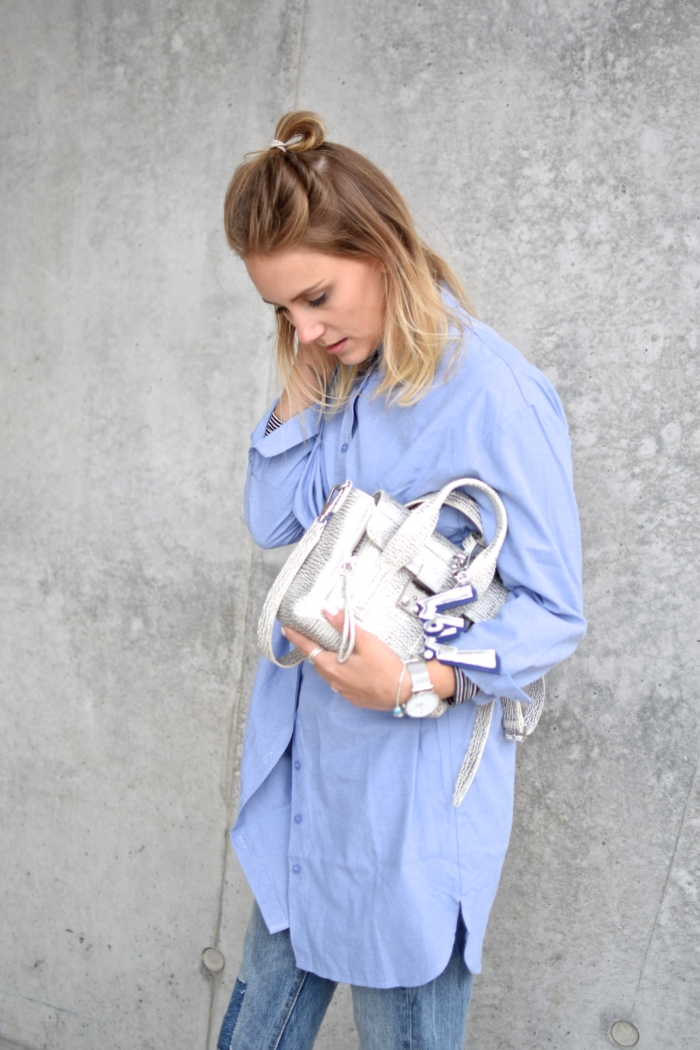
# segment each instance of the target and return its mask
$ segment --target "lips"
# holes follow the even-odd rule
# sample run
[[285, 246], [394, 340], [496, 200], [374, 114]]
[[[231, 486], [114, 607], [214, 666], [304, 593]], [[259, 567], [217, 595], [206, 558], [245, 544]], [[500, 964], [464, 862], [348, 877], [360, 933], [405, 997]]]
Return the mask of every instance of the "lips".
[[337, 354], [341, 352], [345, 347], [347, 341], [347, 337], [346, 337], [333, 344], [326, 345], [324, 348], [328, 354]]

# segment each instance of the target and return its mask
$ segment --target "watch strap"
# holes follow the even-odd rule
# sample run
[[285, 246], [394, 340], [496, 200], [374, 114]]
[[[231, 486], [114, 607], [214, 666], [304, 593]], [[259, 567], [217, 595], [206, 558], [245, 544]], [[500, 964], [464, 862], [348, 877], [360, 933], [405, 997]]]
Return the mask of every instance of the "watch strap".
[[440, 702], [440, 698], [434, 691], [426, 663], [421, 659], [407, 661], [407, 668], [411, 676], [412, 693], [405, 705], [405, 713], [413, 718], [427, 717], [436, 709]]

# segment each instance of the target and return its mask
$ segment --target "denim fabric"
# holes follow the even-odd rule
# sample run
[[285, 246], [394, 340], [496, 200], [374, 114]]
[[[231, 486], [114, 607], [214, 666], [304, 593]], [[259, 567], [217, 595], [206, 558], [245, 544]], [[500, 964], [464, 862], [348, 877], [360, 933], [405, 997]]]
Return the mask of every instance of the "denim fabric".
[[[335, 982], [317, 976], [296, 966], [288, 929], [271, 935], [255, 903], [245, 940], [243, 963], [219, 1035], [218, 1050], [311, 1050], [336, 986]], [[462, 1050], [473, 978], [463, 962], [465, 927], [460, 915], [452, 956], [443, 973], [427, 984], [412, 988], [380, 989], [352, 986], [354, 1018], [359, 1035], [360, 1050]]]

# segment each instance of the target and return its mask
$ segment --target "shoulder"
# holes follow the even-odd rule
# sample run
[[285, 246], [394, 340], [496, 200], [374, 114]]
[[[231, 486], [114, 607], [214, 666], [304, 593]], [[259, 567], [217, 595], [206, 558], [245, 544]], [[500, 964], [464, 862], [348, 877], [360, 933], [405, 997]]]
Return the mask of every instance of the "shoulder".
[[466, 314], [460, 307], [455, 312], [462, 324], [463, 332], [458, 338], [458, 343], [447, 347], [436, 379], [436, 388], [442, 387], [446, 396], [456, 399], [471, 412], [483, 414], [485, 422], [496, 424], [528, 409], [533, 409], [543, 419], [548, 419], [566, 427], [566, 419], [562, 404], [552, 383], [542, 371], [528, 362], [520, 352], [486, 324]]

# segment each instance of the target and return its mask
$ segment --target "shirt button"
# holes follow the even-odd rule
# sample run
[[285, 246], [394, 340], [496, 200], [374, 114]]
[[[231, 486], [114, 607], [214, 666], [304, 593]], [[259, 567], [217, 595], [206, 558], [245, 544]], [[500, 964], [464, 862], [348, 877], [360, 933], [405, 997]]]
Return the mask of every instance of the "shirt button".
[[294, 765], [294, 767], [296, 770], [300, 770], [301, 768], [301, 763], [297, 760], [295, 760]]
[[341, 447], [341, 453], [346, 453], [348, 448], [348, 443], [344, 443]]
[[299, 874], [301, 870], [301, 869], [300, 865], [296, 864], [292, 866], [292, 872], [295, 874]]
[[294, 822], [299, 825], [302, 821], [302, 815], [297, 813], [294, 817]]

